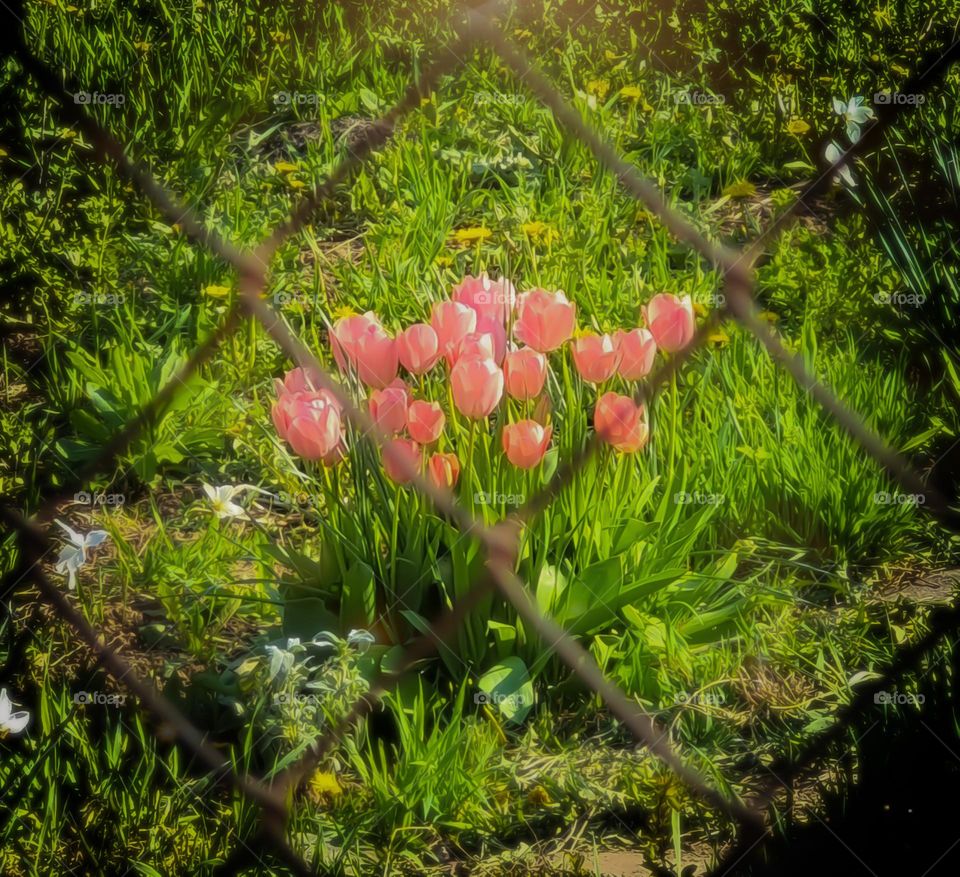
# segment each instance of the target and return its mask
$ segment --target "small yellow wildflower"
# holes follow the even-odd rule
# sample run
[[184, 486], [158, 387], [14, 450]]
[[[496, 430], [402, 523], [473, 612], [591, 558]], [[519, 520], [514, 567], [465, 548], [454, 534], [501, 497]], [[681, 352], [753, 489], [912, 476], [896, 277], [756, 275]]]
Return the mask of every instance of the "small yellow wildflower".
[[311, 800], [318, 804], [331, 802], [343, 793], [342, 787], [334, 774], [318, 770], [312, 775], [307, 784], [307, 793]]
[[298, 165], [282, 160], [274, 163], [274, 168], [278, 173], [285, 174], [294, 172], [298, 170]]
[[306, 185], [304, 182], [298, 179], [288, 176], [286, 180], [288, 186], [294, 189], [303, 189]]
[[707, 335], [707, 341], [717, 346], [723, 346], [727, 344], [730, 339], [727, 333], [722, 329], [718, 329]]
[[436, 265], [442, 268], [450, 267], [453, 265], [454, 261], [453, 257], [445, 254], [441, 254], [436, 257], [435, 262]]
[[230, 292], [230, 287], [214, 284], [203, 287], [202, 292], [209, 297], [218, 298], [224, 298], [228, 296]]
[[355, 309], [348, 305], [341, 305], [332, 310], [331, 316], [333, 317], [334, 322], [356, 315], [357, 313]]
[[151, 47], [152, 43], [145, 41], [138, 41], [133, 43], [134, 48], [138, 50], [139, 52], [144, 53], [148, 52]]
[[532, 221], [521, 224], [521, 229], [533, 242], [541, 242], [548, 245], [559, 237], [558, 232], [547, 224], [541, 221]]
[[801, 136], [810, 130], [810, 125], [804, 120], [797, 118], [789, 121], [785, 129], [791, 134], [797, 136]]
[[779, 319], [779, 315], [773, 312], [768, 310], [764, 310], [758, 314], [758, 318], [768, 323], [776, 323]]
[[734, 182], [725, 187], [722, 194], [727, 197], [734, 199], [740, 199], [752, 197], [756, 194], [756, 186], [747, 180]]
[[604, 100], [609, 91], [610, 85], [608, 81], [604, 79], [595, 79], [589, 81], [586, 86], [586, 90], [588, 94], [595, 95], [600, 101]]
[[620, 96], [626, 99], [637, 101], [642, 97], [642, 91], [637, 85], [628, 85], [622, 87], [619, 92]]
[[457, 244], [464, 245], [469, 245], [475, 243], [481, 243], [492, 237], [493, 233], [491, 230], [483, 226], [471, 227], [455, 230], [452, 235], [453, 239]]

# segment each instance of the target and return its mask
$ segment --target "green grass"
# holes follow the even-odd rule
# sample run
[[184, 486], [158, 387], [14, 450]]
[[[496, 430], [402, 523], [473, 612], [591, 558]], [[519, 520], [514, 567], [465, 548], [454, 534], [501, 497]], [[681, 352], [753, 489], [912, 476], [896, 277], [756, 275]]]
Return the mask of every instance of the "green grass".
[[[736, 794], [759, 761], [806, 741], [850, 695], [853, 674], [878, 667], [925, 622], [891, 617], [870, 593], [897, 571], [949, 564], [957, 546], [910, 503], [877, 501], [896, 488], [743, 331], [727, 325], [654, 405], [652, 446], [636, 458], [596, 462], [525, 535], [518, 566], [541, 606], [572, 631], [609, 676], [667, 725], [693, 765]], [[319, 484], [302, 480], [269, 423], [273, 379], [290, 366], [264, 332], [251, 324], [229, 339], [156, 425], [87, 490], [124, 496], [118, 508], [70, 507], [64, 518], [112, 537], [81, 575], [75, 600], [240, 768], [268, 774], [303, 750], [317, 728], [343, 714], [381, 662], [466, 584], [478, 555], [418, 499], [346, 466], [328, 486], [364, 504], [359, 512], [334, 508]], [[466, 272], [507, 274], [520, 287], [562, 288], [578, 304], [581, 326], [607, 331], [638, 321], [640, 304], [664, 289], [715, 305], [719, 278], [632, 200], [488, 52], [479, 52], [402, 123], [397, 134], [274, 258], [269, 293], [291, 327], [327, 362], [326, 326], [345, 310], [376, 309], [391, 330], [424, 316]], [[648, 756], [498, 598], [486, 601], [440, 658], [423, 662], [372, 721], [353, 730], [299, 794], [290, 837], [309, 860], [336, 873], [420, 873], [450, 852], [472, 863], [587, 826], [580, 848], [621, 833], [659, 863], [682, 841], [723, 841], [731, 829]], [[28, 42], [79, 90], [125, 94], [124, 105], [89, 108], [129, 149], [225, 236], [252, 247], [348, 152], [351, 136], [394, 102], [446, 32], [441, 4], [272, 8], [236, 3], [72, 6], [28, 3]], [[898, 87], [933, 40], [920, 37], [930, 16], [956, 22], [956, 3], [851, 11], [829, 3], [814, 16], [780, 3], [587, 4], [546, 2], [505, 24], [581, 112], [705, 234], [738, 245], [758, 233], [812, 175], [820, 136], [843, 136], [831, 99]], [[2, 62], [0, 87], [14, 109], [0, 130], [1, 278], [6, 291], [0, 490], [30, 512], [43, 485], [59, 485], [146, 402], [223, 316], [236, 293], [233, 272], [170, 225], [111, 169], [90, 162], [87, 147], [9, 60]], [[951, 289], [935, 267], [956, 230], [910, 211], [919, 160], [951, 172], [941, 144], [957, 123], [958, 75], [857, 170], [861, 183], [812, 204], [813, 218], [776, 240], [757, 279], [761, 304], [793, 350], [877, 431], [929, 469], [958, 436], [959, 367], [949, 345]], [[71, 634], [50, 622], [19, 652], [12, 646], [37, 595], [20, 583], [0, 629], [0, 656], [13, 655], [7, 687], [35, 714], [27, 737], [0, 741], [0, 870], [10, 874], [105, 873], [132, 862], [141, 874], [207, 873], [254, 829], [254, 808], [209, 784], [179, 750], [157, 740], [137, 706], [74, 705], [73, 692], [112, 689]], [[305, 500], [290, 507], [253, 494], [260, 523], [212, 522], [200, 483], [248, 483]], [[520, 723], [475, 698], [500, 660], [521, 657], [535, 704]], [[570, 381], [557, 396], [564, 454], [587, 432]], [[367, 653], [345, 643], [349, 629], [371, 623], [369, 594], [395, 604]], [[503, 493], [529, 491], [495, 468], [494, 435], [479, 436], [487, 478]], [[924, 290], [936, 305], [918, 314], [877, 302], [898, 289]], [[707, 107], [676, 100], [696, 88], [724, 98]], [[338, 635], [329, 645], [290, 645], [324, 628]], [[277, 105], [277, 92], [318, 96], [300, 105]], [[17, 563], [17, 548], [4, 537], [3, 570]], [[461, 229], [486, 229], [478, 243], [458, 243]]]

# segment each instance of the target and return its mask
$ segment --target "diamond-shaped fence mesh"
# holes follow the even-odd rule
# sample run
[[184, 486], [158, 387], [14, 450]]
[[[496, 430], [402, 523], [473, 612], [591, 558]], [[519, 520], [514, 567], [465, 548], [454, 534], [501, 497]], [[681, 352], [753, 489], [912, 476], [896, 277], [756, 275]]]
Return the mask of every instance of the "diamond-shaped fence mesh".
[[[571, 481], [598, 449], [597, 436], [558, 469], [548, 484], [501, 523], [486, 527], [458, 503], [452, 492], [437, 488], [405, 461], [398, 461], [415, 487], [485, 551], [484, 570], [468, 591], [431, 622], [429, 632], [408, 644], [394, 672], [382, 672], [342, 720], [313, 742], [302, 757], [268, 782], [236, 771], [189, 720], [152, 685], [142, 680], [46, 575], [41, 562], [54, 547], [46, 530], [61, 505], [95, 473], [104, 472], [170, 402], [186, 382], [247, 319], [257, 320], [294, 363], [316, 370], [320, 385], [339, 400], [348, 421], [383, 447], [388, 438], [348, 396], [264, 297], [271, 257], [372, 153], [388, 141], [400, 120], [439, 85], [442, 77], [460, 70], [471, 52], [488, 48], [550, 109], [566, 134], [583, 142], [631, 196], [647, 207], [675, 237], [697, 251], [721, 275], [725, 304], [711, 312], [690, 345], [640, 383], [635, 401], [648, 404], [723, 320], [734, 319], [750, 330], [794, 379], [909, 493], [925, 495], [924, 509], [956, 532], [958, 515], [940, 494], [811, 373], [801, 357], [788, 351], [774, 329], [759, 318], [754, 299], [754, 273], [771, 238], [788, 226], [853, 158], [868, 151], [904, 109], [904, 105], [882, 105], [860, 139], [833, 162], [824, 166], [796, 201], [741, 252], [710, 242], [592, 128], [500, 28], [493, 3], [465, 11], [456, 40], [436, 51], [437, 58], [407, 90], [399, 102], [350, 146], [350, 153], [257, 248], [245, 251], [219, 235], [127, 155], [117, 140], [71, 99], [54, 70], [36, 58], [19, 33], [11, 38], [16, 58], [46, 94], [56, 99], [61, 115], [85, 134], [99, 158], [114, 164], [174, 224], [239, 271], [239, 296], [222, 322], [155, 398], [102, 448], [96, 459], [66, 486], [43, 497], [37, 515], [29, 521], [7, 504], [0, 512], [20, 536], [21, 561], [8, 577], [6, 589], [30, 578], [60, 616], [76, 630], [104, 668], [133, 693], [164, 730], [209, 770], [212, 779], [237, 790], [262, 808], [260, 838], [294, 874], [314, 873], [285, 837], [292, 793], [352, 724], [364, 717], [413, 665], [442, 646], [483, 597], [495, 590], [514, 607], [522, 619], [606, 704], [611, 713], [696, 794], [740, 826], [738, 841], [713, 873], [728, 874], [772, 830], [769, 815], [776, 793], [827, 751], [882, 690], [910, 670], [949, 632], [960, 628], [960, 609], [944, 612], [926, 638], [902, 650], [883, 674], [860, 688], [851, 703], [839, 711], [832, 726], [809, 743], [797, 756], [769, 767], [770, 788], [747, 802], [721, 793], [680, 757], [655, 719], [605, 677], [586, 649], [538, 608], [514, 570], [520, 527], [541, 512]], [[936, 86], [960, 53], [960, 43], [953, 43], [927, 58], [902, 90], [919, 95]], [[232, 874], [249, 864], [250, 848], [239, 843], [221, 871]]]

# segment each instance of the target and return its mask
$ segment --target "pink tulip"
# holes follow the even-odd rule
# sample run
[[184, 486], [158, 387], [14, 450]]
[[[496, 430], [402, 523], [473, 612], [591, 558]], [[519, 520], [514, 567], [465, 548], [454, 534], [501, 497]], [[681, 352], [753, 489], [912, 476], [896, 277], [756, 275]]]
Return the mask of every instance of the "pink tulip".
[[464, 336], [453, 351], [447, 354], [446, 358], [450, 368], [461, 358], [467, 358], [476, 357], [494, 359], [494, 345], [492, 336], [486, 333], [472, 332]]
[[305, 459], [335, 462], [339, 458], [343, 434], [339, 407], [326, 390], [315, 392], [286, 393], [279, 398], [272, 410], [272, 417], [278, 432], [288, 443], [294, 452]]
[[401, 379], [396, 379], [392, 384], [381, 390], [372, 390], [368, 403], [370, 415], [381, 430], [388, 434], [396, 434], [403, 430], [406, 424], [406, 411], [409, 400], [409, 390]]
[[520, 400], [525, 400], [533, 398], [540, 394], [543, 388], [547, 372], [547, 360], [543, 354], [529, 347], [524, 347], [506, 354], [503, 367], [506, 390], [511, 397]]
[[495, 409], [503, 394], [504, 380], [503, 373], [493, 360], [487, 358], [470, 357], [459, 359], [449, 375], [455, 405], [464, 416], [475, 419], [486, 417]]
[[457, 456], [451, 453], [438, 453], [431, 456], [427, 465], [427, 473], [433, 484], [439, 488], [449, 489], [455, 486], [459, 478], [460, 466]]
[[545, 427], [533, 420], [522, 420], [517, 423], [508, 425], [504, 428], [502, 438], [503, 447], [508, 460], [514, 465], [523, 469], [530, 469], [540, 463], [549, 446], [552, 433], [552, 427]]
[[657, 351], [656, 343], [650, 331], [644, 328], [636, 328], [628, 331], [618, 330], [613, 337], [620, 357], [618, 368], [619, 375], [626, 380], [639, 380], [645, 377], [652, 369]]
[[389, 384], [396, 377], [398, 368], [398, 355], [396, 343], [381, 326], [375, 314], [368, 312], [364, 314], [343, 318], [336, 323], [331, 333], [331, 340], [334, 356], [340, 369], [345, 372], [352, 366], [363, 383], [371, 387], [381, 389]]
[[616, 449], [626, 453], [635, 452], [645, 445], [649, 432], [644, 405], [636, 404], [631, 398], [608, 391], [598, 400], [594, 414], [594, 426], [601, 439]]
[[384, 470], [390, 480], [397, 484], [401, 485], [411, 482], [413, 475], [420, 470], [420, 447], [414, 440], [403, 438], [394, 438], [385, 445], [382, 452]]
[[457, 347], [464, 337], [476, 330], [477, 316], [475, 311], [465, 305], [452, 301], [443, 301], [433, 304], [431, 316], [431, 324], [438, 338], [440, 350], [450, 363], [451, 358], [455, 358]]
[[689, 344], [695, 334], [695, 318], [690, 295], [681, 298], [665, 292], [654, 296], [642, 310], [645, 321], [658, 347], [669, 352], [679, 351]]
[[577, 370], [583, 380], [590, 383], [599, 384], [609, 379], [616, 371], [619, 357], [617, 348], [612, 338], [608, 335], [587, 334], [577, 338], [570, 344], [574, 363]]
[[558, 348], [572, 336], [576, 326], [576, 305], [569, 302], [562, 291], [552, 293], [538, 288], [520, 295], [517, 305], [517, 317], [514, 327], [515, 338], [541, 352], [548, 352]]
[[485, 334], [489, 336], [492, 342], [493, 350], [493, 357], [498, 365], [502, 363], [506, 350], [507, 333], [503, 323], [485, 316], [478, 316], [476, 332], [481, 334]]
[[411, 374], [420, 375], [432, 369], [440, 357], [439, 341], [437, 335], [432, 326], [425, 323], [418, 323], [410, 326], [398, 335], [396, 341], [400, 364]]
[[311, 392], [319, 390], [321, 386], [319, 370], [311, 367], [296, 367], [287, 373], [282, 382], [276, 381], [278, 395], [282, 392]]
[[431, 444], [439, 438], [445, 425], [445, 416], [439, 403], [418, 400], [411, 402], [406, 412], [406, 426], [411, 437], [416, 441], [422, 444]]
[[513, 284], [504, 278], [494, 281], [484, 273], [480, 277], [466, 276], [462, 282], [453, 289], [452, 299], [471, 308], [477, 313], [478, 321], [486, 320], [503, 326], [508, 322], [516, 300], [516, 293]]

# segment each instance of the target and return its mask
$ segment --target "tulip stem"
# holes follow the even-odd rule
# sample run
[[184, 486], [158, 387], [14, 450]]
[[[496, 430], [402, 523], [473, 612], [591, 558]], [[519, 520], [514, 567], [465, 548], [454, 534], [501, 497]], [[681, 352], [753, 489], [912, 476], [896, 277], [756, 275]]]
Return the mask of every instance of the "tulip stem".
[[677, 395], [678, 391], [676, 370], [671, 375], [671, 430], [669, 455], [668, 474], [671, 480], [673, 479], [676, 453], [676, 447], [678, 439], [677, 428]]
[[475, 471], [474, 452], [477, 422], [475, 419], [470, 419], [470, 425], [468, 443], [467, 466], [466, 464], [467, 475], [466, 482], [469, 493], [468, 505], [471, 515], [473, 514], [475, 493], [474, 486], [474, 477]]

